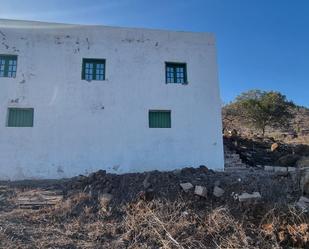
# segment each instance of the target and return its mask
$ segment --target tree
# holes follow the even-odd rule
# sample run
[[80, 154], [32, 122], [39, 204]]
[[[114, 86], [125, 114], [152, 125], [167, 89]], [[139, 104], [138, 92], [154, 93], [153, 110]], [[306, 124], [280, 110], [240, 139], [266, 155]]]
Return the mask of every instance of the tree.
[[224, 108], [224, 114], [227, 118], [234, 116], [241, 118], [242, 122], [254, 127], [262, 131], [262, 135], [264, 136], [266, 127], [281, 128], [288, 127], [293, 116], [290, 110], [295, 105], [286, 99], [286, 96], [278, 92], [272, 91], [268, 92], [259, 90], [251, 90], [241, 94], [236, 98], [236, 100]]

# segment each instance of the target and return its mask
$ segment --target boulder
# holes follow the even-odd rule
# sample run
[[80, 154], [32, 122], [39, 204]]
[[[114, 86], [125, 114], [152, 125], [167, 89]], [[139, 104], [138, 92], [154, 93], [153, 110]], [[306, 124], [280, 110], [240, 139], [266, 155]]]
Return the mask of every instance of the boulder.
[[187, 183], [180, 183], [181, 188], [186, 192], [187, 192], [194, 187], [190, 182], [185, 182]]
[[213, 195], [217, 197], [221, 197], [225, 192], [223, 189], [217, 186], [215, 186], [213, 191]]
[[203, 186], [195, 186], [195, 189], [194, 194], [195, 194], [199, 196], [204, 197], [206, 198], [207, 196], [207, 188]]

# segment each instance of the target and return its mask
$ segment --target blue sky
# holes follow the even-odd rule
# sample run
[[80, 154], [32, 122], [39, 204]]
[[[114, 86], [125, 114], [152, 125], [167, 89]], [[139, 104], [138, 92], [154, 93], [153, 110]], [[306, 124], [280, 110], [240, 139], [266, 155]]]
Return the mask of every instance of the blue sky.
[[219, 73], [222, 99], [226, 103], [230, 101], [241, 92], [251, 89], [276, 90], [281, 92], [296, 103], [309, 107], [309, 0], [154, 0], [33, 0], [0, 0], [0, 18], [48, 21], [88, 24], [96, 24], [131, 27], [140, 27], [188, 31], [198, 31], [215, 32], [217, 39]]

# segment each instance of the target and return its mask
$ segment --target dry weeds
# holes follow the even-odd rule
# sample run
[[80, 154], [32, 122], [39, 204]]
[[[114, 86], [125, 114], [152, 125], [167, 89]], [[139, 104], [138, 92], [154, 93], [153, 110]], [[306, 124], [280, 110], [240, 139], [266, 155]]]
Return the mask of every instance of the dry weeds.
[[100, 203], [89, 195], [81, 193], [74, 196], [51, 208], [46, 208], [39, 210], [20, 210], [16, 209], [7, 213], [0, 213], [0, 248], [12, 249], [21, 248], [66, 248], [70, 249], [79, 248], [126, 248], [130, 249], [147, 248], [178, 249], [231, 248], [287, 248], [292, 246], [304, 248], [309, 246], [309, 237], [308, 216], [290, 208], [285, 211], [281, 208], [274, 208], [269, 211], [264, 211], [263, 219], [251, 218], [245, 218], [245, 211], [241, 210], [231, 211], [229, 207], [221, 207], [213, 208], [205, 202], [201, 205], [196, 205], [196, 200], [185, 201], [181, 199], [176, 201], [158, 200], [147, 202], [141, 200], [124, 206], [110, 208], [107, 213], [105, 204], [100, 208]]

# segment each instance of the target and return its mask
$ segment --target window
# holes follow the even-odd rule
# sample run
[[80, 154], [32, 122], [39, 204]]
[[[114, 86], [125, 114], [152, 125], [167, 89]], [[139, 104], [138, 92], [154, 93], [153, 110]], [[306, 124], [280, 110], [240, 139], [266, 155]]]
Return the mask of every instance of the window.
[[149, 111], [149, 128], [171, 128], [171, 111]]
[[173, 63], [167, 62], [166, 65], [166, 83], [174, 83], [187, 84], [187, 76], [186, 63]]
[[8, 111], [8, 121], [7, 126], [10, 127], [33, 127], [34, 111], [34, 109], [32, 108], [9, 108]]
[[17, 56], [15, 55], [0, 55], [0, 77], [5, 77], [14, 78], [16, 77], [17, 63]]
[[93, 80], [105, 80], [105, 59], [83, 59], [82, 72], [82, 79], [90, 81]]

